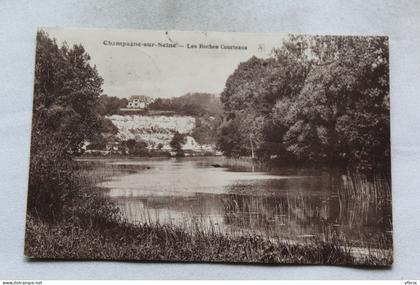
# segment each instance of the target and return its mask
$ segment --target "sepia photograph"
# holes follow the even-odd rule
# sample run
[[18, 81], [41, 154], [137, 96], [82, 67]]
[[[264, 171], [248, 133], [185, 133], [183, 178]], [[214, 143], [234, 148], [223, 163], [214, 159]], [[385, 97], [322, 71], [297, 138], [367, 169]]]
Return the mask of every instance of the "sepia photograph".
[[32, 259], [71, 259], [230, 263], [317, 264], [390, 267], [393, 262], [393, 237], [391, 195], [389, 45], [387, 36], [305, 35], [282, 33], [254, 33], [97, 29], [39, 28], [36, 35], [32, 125], [24, 255]]

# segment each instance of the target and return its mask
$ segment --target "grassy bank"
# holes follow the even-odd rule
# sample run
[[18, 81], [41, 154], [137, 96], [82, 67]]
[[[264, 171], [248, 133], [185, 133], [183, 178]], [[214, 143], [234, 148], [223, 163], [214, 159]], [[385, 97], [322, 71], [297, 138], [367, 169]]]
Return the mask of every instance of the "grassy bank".
[[73, 219], [64, 220], [56, 224], [50, 224], [29, 216], [28, 219], [25, 246], [25, 255], [29, 257], [44, 258], [77, 259], [135, 260], [160, 261], [190, 261], [213, 262], [274, 263], [360, 265], [388, 265], [392, 263], [391, 257], [377, 257], [373, 255], [357, 259], [351, 255], [350, 250], [337, 243], [327, 243], [312, 241], [306, 244], [294, 244], [283, 241], [271, 241], [256, 235], [248, 235], [240, 237], [233, 237], [214, 232], [202, 232], [198, 229], [192, 234], [172, 225], [133, 225], [122, 222], [112, 222], [100, 224], [91, 224], [79, 223]]
[[[121, 216], [118, 209], [104, 194], [103, 189], [95, 188], [96, 184], [120, 173], [130, 173], [138, 170], [128, 166], [121, 168], [111, 164], [100, 168], [95, 161], [86, 163], [76, 168], [70, 168], [65, 172], [67, 180], [57, 175], [59, 183], [48, 184], [51, 188], [46, 189], [44, 185], [39, 185], [40, 193], [45, 194], [53, 193], [52, 190], [61, 192], [60, 205], [58, 214], [50, 215], [49, 207], [43, 212], [38, 211], [46, 204], [35, 204], [37, 209], [28, 211], [25, 245], [25, 256], [37, 258], [83, 259], [173, 261], [268, 263], [320, 264], [363, 265], [379, 265], [384, 266], [392, 264], [392, 250], [385, 250], [393, 247], [386, 241], [382, 247], [370, 250], [368, 243], [357, 244], [332, 237], [327, 239], [309, 239], [302, 242], [288, 241], [278, 238], [273, 238], [254, 232], [237, 235], [206, 229], [203, 225], [192, 226], [187, 229], [173, 225], [162, 225], [151, 222], [139, 225], [128, 224]], [[382, 207], [390, 207], [390, 196], [383, 193], [391, 190], [377, 182], [373, 183], [355, 176], [348, 178], [341, 188], [337, 190], [340, 203], [357, 203], [354, 219], [364, 216], [372, 203], [379, 206], [375, 209], [380, 211]], [[301, 205], [289, 202], [287, 207], [300, 209]], [[72, 181], [67, 185], [60, 181]], [[37, 213], [47, 213], [44, 217]], [[34, 193], [30, 188], [30, 195]]]

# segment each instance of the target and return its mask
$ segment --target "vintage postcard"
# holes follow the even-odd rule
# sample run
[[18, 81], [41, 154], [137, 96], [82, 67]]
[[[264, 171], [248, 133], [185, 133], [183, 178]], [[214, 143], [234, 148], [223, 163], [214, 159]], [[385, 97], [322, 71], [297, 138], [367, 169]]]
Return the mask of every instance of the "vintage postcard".
[[263, 33], [234, 33], [95, 29], [40, 28], [37, 33], [30, 164], [25, 249], [25, 255], [33, 258], [205, 262], [321, 264], [391, 266], [393, 259], [391, 199], [390, 143], [389, 45], [387, 36], [324, 36]]

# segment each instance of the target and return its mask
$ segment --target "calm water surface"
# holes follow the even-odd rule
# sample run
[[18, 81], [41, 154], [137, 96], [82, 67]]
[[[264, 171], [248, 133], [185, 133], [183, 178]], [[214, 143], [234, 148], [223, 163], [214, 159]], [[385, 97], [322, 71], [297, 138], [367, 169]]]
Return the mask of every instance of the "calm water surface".
[[[183, 227], [187, 230], [197, 228], [208, 231], [214, 230], [234, 235], [256, 233], [271, 237], [277, 237], [294, 240], [316, 238], [325, 239], [337, 237], [350, 242], [362, 241], [370, 246], [387, 247], [391, 241], [391, 216], [390, 207], [379, 207], [371, 201], [344, 201], [338, 192], [346, 177], [321, 171], [283, 168], [277, 169], [260, 169], [253, 167], [227, 166], [222, 158], [187, 158], [183, 159], [107, 159], [95, 160], [98, 164], [98, 168], [105, 167], [112, 170], [106, 180], [98, 184], [120, 208], [126, 219], [132, 223], [147, 223], [173, 224]], [[222, 167], [213, 167], [216, 162]]]

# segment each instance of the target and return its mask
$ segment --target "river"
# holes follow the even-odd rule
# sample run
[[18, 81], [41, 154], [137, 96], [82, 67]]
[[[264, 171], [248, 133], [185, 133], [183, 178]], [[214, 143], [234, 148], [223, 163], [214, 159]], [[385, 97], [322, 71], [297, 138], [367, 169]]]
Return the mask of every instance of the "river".
[[171, 224], [190, 230], [197, 228], [204, 231], [216, 231], [231, 235], [258, 234], [272, 239], [277, 238], [299, 241], [315, 238], [322, 240], [339, 239], [360, 246], [376, 248], [388, 248], [392, 245], [391, 207], [378, 198], [364, 197], [357, 199], [341, 193], [343, 184], [349, 179], [343, 175], [333, 174], [329, 171], [314, 169], [282, 168], [260, 168], [244, 163], [232, 164], [221, 158], [201, 158], [141, 159], [84, 159], [80, 162], [95, 162], [95, 168], [113, 170], [107, 172], [105, 181], [99, 182], [97, 186], [103, 189], [108, 197], [116, 203], [127, 220], [132, 223], [150, 223]]

